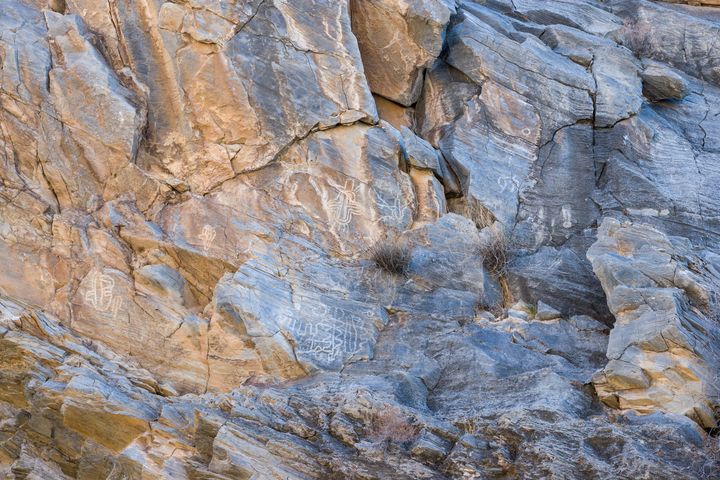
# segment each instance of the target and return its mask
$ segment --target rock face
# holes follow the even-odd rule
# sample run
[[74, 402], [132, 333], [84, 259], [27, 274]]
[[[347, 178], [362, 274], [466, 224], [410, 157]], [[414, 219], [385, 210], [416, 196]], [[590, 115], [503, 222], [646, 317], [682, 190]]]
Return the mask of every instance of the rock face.
[[651, 227], [621, 224], [615, 219], [605, 219], [598, 233], [598, 240], [588, 251], [588, 255], [608, 297], [608, 303], [617, 320], [610, 334], [607, 355], [610, 363], [592, 380], [602, 401], [617, 408], [632, 409], [646, 413], [660, 410], [687, 415], [709, 429], [715, 427], [713, 407], [720, 391], [717, 375], [720, 368], [720, 351], [716, 348], [720, 339], [719, 308], [716, 297], [720, 287], [716, 254], [704, 259], [692, 256], [680, 245], [676, 246], [664, 235]]
[[717, 478], [720, 474], [717, 437], [720, 406], [720, 66], [720, 11], [706, 2], [522, 0], [186, 0], [180, 1], [0, 0], [0, 479], [244, 479]]
[[410, 106], [416, 102], [421, 92], [425, 68], [439, 56], [442, 50], [446, 27], [451, 17], [455, 12], [454, 0], [350, 0], [353, 31], [357, 37], [369, 86], [373, 92], [401, 105]]

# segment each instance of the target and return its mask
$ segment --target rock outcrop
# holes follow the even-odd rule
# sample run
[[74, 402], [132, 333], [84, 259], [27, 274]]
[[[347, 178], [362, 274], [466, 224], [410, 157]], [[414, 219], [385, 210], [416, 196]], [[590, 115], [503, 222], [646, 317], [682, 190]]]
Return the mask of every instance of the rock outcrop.
[[605, 219], [598, 233], [598, 240], [588, 251], [588, 255], [608, 297], [608, 304], [617, 321], [610, 334], [607, 356], [610, 363], [592, 380], [602, 401], [614, 407], [642, 412], [665, 411], [687, 415], [706, 428], [713, 428], [717, 425], [713, 410], [720, 395], [718, 376], [720, 369], [720, 351], [717, 347], [720, 341], [720, 305], [717, 297], [720, 287], [718, 255], [700, 259], [688, 252], [685, 245], [674, 245], [669, 238], [653, 228], [639, 225], [623, 225], [615, 219]]
[[245, 479], [716, 478], [720, 473], [717, 438], [720, 406], [720, 69], [718, 2], [657, 2], [646, 0], [174, 0], [170, 1], [0, 0], [0, 479]]
[[422, 89], [425, 68], [439, 56], [443, 46], [446, 27], [455, 11], [454, 0], [350, 0], [353, 31], [358, 40], [367, 79], [372, 92], [408, 108], [417, 101]]

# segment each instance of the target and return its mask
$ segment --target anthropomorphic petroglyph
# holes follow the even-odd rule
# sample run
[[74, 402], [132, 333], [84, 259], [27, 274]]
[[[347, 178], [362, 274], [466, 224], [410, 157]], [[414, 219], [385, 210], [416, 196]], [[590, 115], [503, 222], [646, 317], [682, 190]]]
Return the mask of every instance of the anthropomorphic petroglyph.
[[202, 248], [204, 253], [207, 254], [215, 239], [217, 234], [216, 230], [213, 226], [205, 224], [203, 228], [201, 233], [199, 237], [202, 243]]
[[325, 193], [323, 200], [326, 206], [328, 207], [330, 220], [333, 225], [341, 229], [347, 228], [355, 215], [360, 215], [362, 210], [357, 198], [360, 191], [360, 185], [355, 183], [352, 179], [347, 179], [343, 185], [339, 185], [331, 180], [328, 180], [328, 184], [336, 190], [336, 195], [332, 198], [328, 198]]
[[115, 294], [115, 279], [109, 275], [98, 272], [91, 274], [90, 283], [90, 287], [85, 293], [85, 301], [101, 313], [115, 317], [119, 311], [123, 303], [123, 299]]

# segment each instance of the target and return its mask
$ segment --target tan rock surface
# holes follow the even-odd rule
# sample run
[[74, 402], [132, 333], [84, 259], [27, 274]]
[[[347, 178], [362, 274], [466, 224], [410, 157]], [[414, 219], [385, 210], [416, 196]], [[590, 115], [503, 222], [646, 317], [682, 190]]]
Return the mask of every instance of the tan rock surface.
[[588, 256], [607, 293], [609, 306], [617, 320], [610, 336], [607, 355], [611, 362], [592, 378], [602, 402], [619, 409], [632, 409], [646, 413], [661, 410], [689, 416], [705, 427], [712, 428], [715, 424], [713, 405], [720, 392], [717, 374], [720, 364], [720, 352], [717, 348], [720, 331], [717, 319], [719, 307], [713, 297], [720, 287], [720, 279], [711, 265], [705, 266], [702, 259], [690, 257], [661, 233], [647, 226], [621, 224], [615, 220], [606, 219], [600, 229], [598, 241], [588, 250]]
[[720, 91], [717, 80], [717, 9], [646, 1], [473, 0], [0, 0], [0, 480], [300, 479], [604, 478], [716, 478], [720, 467], [717, 455], [718, 286], [720, 275]]
[[445, 29], [455, 8], [449, 0], [353, 0], [350, 2], [353, 31], [357, 37], [369, 85], [373, 92], [399, 104], [408, 107], [416, 102], [421, 92], [424, 70], [430, 64], [440, 55], [444, 39]]

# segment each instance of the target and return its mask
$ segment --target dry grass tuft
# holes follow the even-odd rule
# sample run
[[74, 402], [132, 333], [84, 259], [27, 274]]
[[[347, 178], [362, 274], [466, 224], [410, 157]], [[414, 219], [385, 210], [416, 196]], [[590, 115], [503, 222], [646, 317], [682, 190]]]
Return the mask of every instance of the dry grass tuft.
[[371, 258], [378, 267], [392, 274], [399, 275], [406, 275], [408, 270], [411, 258], [411, 250], [405, 245], [397, 243], [380, 243], [371, 249]]
[[720, 436], [716, 436], [718, 432], [713, 432], [705, 439], [705, 447], [708, 454], [706, 459], [700, 470], [700, 478], [704, 480], [716, 479], [720, 473]]
[[83, 346], [87, 349], [96, 353], [97, 353], [98, 349], [97, 345], [91, 340], [89, 339], [82, 339], [81, 342]]
[[478, 229], [481, 230], [492, 225], [496, 220], [494, 214], [485, 206], [479, 203], [474, 203], [465, 207], [465, 216], [473, 221]]
[[488, 237], [485, 239], [480, 247], [479, 252], [483, 259], [483, 264], [490, 274], [497, 278], [502, 277], [506, 272], [509, 261], [510, 241], [502, 228], [495, 226], [489, 233]]
[[620, 32], [624, 40], [625, 46], [634, 52], [637, 56], [642, 57], [647, 56], [651, 53], [652, 47], [651, 40], [652, 24], [645, 20], [637, 20], [635, 21], [626, 19]]
[[410, 420], [402, 410], [393, 406], [387, 406], [373, 415], [371, 422], [370, 435], [374, 440], [384, 442], [389, 441], [401, 443], [407, 442], [412, 440], [418, 435], [419, 431], [418, 427], [412, 424]]

